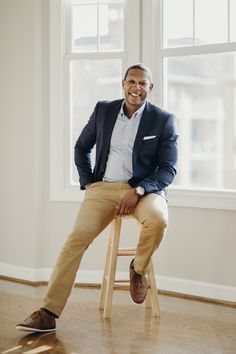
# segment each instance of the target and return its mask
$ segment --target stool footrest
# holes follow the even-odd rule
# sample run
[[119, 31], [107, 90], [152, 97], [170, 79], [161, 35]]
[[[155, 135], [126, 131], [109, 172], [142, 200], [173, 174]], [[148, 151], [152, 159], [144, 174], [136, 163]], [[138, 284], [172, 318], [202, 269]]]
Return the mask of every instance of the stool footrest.
[[117, 253], [117, 256], [135, 256], [136, 252], [135, 250], [130, 250], [126, 249], [128, 250], [124, 249], [119, 249]]
[[[125, 284], [129, 285], [130, 283], [130, 281], [128, 280], [116, 280], [113, 282], [114, 286], [116, 286], [120, 284]], [[150, 284], [146, 287], [149, 289], [151, 288]]]

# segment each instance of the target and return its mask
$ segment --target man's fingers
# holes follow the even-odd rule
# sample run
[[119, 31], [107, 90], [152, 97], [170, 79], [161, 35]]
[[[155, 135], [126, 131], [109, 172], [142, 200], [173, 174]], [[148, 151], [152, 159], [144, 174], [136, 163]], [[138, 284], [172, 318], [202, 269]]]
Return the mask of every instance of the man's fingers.
[[133, 213], [133, 212], [135, 208], [131, 206], [124, 202], [120, 202], [116, 207], [116, 211], [115, 215], [118, 216], [118, 215], [123, 216], [127, 216]]
[[132, 209], [130, 208], [121, 208], [119, 212], [119, 215], [123, 216], [127, 216], [131, 214], [132, 213]]
[[120, 209], [118, 205], [116, 208], [115, 216], [118, 216], [120, 213]]
[[120, 212], [119, 211], [120, 215], [124, 215], [125, 213], [125, 208], [122, 206], [121, 205]]
[[119, 206], [116, 207], [116, 211], [115, 215], [117, 216], [118, 215], [123, 216], [125, 213], [124, 207], [123, 207], [119, 205]]

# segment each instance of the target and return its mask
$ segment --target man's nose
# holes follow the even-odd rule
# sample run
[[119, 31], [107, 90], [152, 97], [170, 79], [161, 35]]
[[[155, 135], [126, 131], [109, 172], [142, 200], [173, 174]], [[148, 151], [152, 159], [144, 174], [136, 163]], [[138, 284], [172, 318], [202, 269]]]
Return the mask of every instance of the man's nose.
[[133, 85], [136, 89], [136, 86], [138, 88], [142, 88], [142, 85], [141, 84], [137, 82], [138, 83], [133, 83]]

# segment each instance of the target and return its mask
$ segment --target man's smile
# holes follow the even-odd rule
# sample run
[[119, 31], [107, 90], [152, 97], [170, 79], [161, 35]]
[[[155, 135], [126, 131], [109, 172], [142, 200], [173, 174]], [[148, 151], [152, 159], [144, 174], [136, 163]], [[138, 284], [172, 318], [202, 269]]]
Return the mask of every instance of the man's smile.
[[135, 93], [129, 93], [129, 95], [131, 95], [133, 97], [137, 97], [141, 96], [141, 94]]

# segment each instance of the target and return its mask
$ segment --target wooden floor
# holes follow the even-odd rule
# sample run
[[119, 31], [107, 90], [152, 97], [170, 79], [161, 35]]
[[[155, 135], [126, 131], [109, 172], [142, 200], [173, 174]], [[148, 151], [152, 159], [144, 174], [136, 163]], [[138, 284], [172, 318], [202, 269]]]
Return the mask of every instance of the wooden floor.
[[15, 325], [33, 311], [38, 308], [40, 300], [45, 291], [45, 287], [34, 287], [0, 280], [0, 354], [13, 354], [20, 353], [35, 354], [39, 353], [78, 354], [189, 354], [236, 354], [236, 309], [220, 305], [209, 304], [196, 301], [171, 297], [164, 295], [159, 296], [161, 311], [160, 319], [152, 318], [149, 311], [145, 309], [145, 305], [137, 305], [131, 302], [128, 291], [115, 291], [113, 305], [113, 318], [105, 321], [98, 309], [99, 290], [75, 288], [61, 317], [57, 322], [57, 332], [45, 335], [29, 334], [15, 330]]

